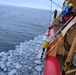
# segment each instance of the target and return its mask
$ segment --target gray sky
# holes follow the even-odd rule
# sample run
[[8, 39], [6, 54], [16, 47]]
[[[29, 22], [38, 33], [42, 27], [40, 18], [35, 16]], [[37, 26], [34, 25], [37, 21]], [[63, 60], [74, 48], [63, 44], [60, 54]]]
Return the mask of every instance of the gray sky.
[[[0, 0], [0, 4], [14, 5], [19, 6], [30, 7], [35, 8], [46, 9], [50, 9], [51, 7], [51, 1], [49, 0]], [[64, 0], [52, 0], [55, 2], [59, 5], [61, 6]], [[57, 9], [61, 10], [62, 9], [57, 6], [52, 2], [52, 9]]]

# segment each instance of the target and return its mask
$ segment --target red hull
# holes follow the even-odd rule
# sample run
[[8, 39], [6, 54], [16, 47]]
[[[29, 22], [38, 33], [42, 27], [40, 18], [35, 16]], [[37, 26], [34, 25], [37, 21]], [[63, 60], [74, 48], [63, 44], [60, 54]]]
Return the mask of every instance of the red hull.
[[47, 56], [44, 67], [44, 74], [42, 75], [60, 75], [60, 71], [59, 64], [56, 57], [48, 56]]

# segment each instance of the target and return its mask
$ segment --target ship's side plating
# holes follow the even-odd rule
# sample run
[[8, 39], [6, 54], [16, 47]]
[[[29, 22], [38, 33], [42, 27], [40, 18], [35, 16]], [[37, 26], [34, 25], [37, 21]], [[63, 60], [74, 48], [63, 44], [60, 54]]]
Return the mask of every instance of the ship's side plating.
[[[76, 53], [76, 15], [73, 15], [69, 20], [68, 22], [64, 24], [64, 27], [61, 27], [59, 31], [55, 34], [53, 38], [56, 38], [51, 42], [50, 42], [47, 48], [46, 55], [45, 63], [44, 70], [44, 75], [62, 75], [60, 74], [64, 75], [68, 75], [74, 73], [76, 73], [76, 66], [72, 63], [73, 59], [73, 57]], [[75, 10], [76, 8], [76, 1], [74, 0], [65, 0], [65, 4], [72, 3], [73, 3], [74, 7]], [[61, 14], [52, 22], [55, 24], [57, 24], [58, 20], [60, 20], [62, 16]], [[60, 58], [61, 56], [61, 60]], [[64, 59], [65, 58], [67, 59]], [[60, 62], [61, 61], [63, 62]]]

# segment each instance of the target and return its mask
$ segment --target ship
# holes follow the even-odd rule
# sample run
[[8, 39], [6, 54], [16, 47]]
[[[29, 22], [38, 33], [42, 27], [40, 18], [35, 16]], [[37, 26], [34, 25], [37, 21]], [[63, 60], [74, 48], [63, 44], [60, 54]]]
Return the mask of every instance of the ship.
[[[58, 18], [55, 18], [52, 22], [53, 25], [55, 25], [54, 27], [60, 26], [62, 26], [58, 28], [52, 37], [53, 38], [51, 42], [47, 43], [46, 40], [45, 41], [46, 43], [44, 43], [46, 50], [45, 62], [44, 66], [43, 75], [76, 75], [76, 13], [69, 18], [69, 20], [64, 23], [64, 24], [60, 22], [60, 21], [62, 17], [62, 13], [61, 13], [56, 17]], [[62, 6], [62, 9], [66, 8], [64, 7], [66, 6], [70, 3], [72, 3], [75, 11], [76, 9], [76, 1], [74, 0], [64, 0], [65, 5]], [[52, 1], [54, 0], [49, 0]], [[54, 30], [53, 31], [54, 33]]]

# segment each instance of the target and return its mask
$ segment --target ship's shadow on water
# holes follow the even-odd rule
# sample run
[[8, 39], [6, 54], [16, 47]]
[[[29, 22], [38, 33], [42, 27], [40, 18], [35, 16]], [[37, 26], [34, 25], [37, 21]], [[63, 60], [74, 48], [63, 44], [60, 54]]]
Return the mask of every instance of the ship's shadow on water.
[[45, 32], [49, 26], [49, 19], [50, 11], [48, 10], [35, 9], [31, 8], [20, 7], [12, 6], [4, 5], [0, 5], [0, 51], [3, 51], [14, 50], [16, 45], [19, 45], [21, 41], [22, 42], [32, 40], [36, 37], [45, 33]]

